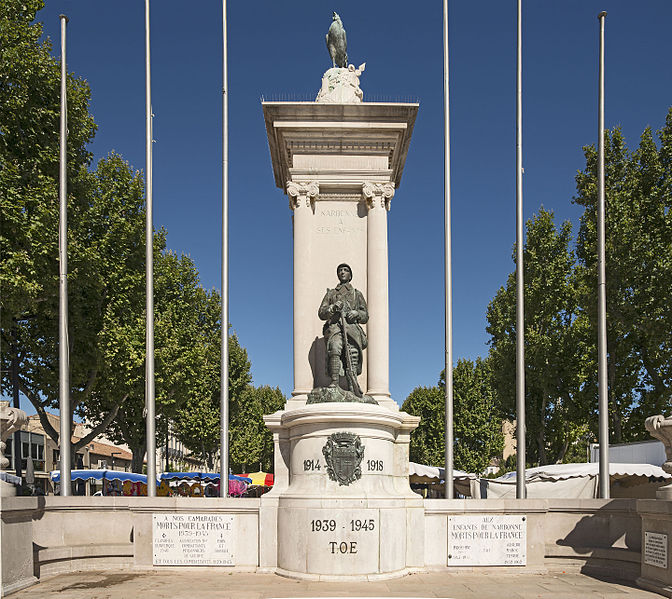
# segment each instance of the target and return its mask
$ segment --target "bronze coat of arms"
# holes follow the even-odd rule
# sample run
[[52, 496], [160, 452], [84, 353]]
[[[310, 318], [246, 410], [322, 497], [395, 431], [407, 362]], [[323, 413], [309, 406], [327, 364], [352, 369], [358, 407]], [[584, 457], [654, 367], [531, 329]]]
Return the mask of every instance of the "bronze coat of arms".
[[339, 485], [347, 485], [361, 478], [361, 469], [360, 465], [364, 455], [364, 447], [359, 436], [353, 433], [345, 432], [339, 432], [331, 434], [322, 450], [322, 452], [327, 463], [327, 472], [330, 479], [339, 483]]

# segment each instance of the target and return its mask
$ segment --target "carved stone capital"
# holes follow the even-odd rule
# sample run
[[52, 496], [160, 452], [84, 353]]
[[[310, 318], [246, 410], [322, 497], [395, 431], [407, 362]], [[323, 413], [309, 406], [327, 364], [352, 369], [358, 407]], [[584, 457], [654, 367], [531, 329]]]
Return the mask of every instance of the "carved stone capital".
[[286, 186], [287, 194], [289, 198], [290, 209], [294, 210], [302, 206], [310, 207], [319, 193], [319, 184], [313, 181], [299, 182], [289, 181]]
[[390, 210], [390, 202], [395, 192], [394, 183], [380, 183], [366, 182], [362, 184], [362, 192], [367, 202], [369, 209], [380, 207]]

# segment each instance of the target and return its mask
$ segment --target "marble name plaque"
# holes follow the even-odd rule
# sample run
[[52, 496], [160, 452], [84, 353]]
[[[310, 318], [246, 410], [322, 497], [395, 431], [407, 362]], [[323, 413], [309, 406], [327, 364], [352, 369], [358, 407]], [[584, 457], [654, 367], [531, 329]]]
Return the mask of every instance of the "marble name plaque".
[[668, 559], [668, 551], [667, 534], [645, 531], [644, 548], [644, 562], [645, 564], [667, 569]]
[[220, 514], [191, 514], [153, 514], [152, 530], [153, 544], [153, 565], [190, 566], [233, 566], [235, 557], [234, 539], [235, 529], [235, 516]]
[[508, 515], [465, 515], [461, 516], [448, 516], [448, 566], [526, 566], [526, 516]]

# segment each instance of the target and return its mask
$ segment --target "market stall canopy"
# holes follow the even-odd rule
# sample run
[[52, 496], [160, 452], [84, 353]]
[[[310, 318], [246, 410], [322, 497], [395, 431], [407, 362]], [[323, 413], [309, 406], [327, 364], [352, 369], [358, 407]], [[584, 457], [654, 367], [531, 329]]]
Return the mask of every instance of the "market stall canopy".
[[[527, 498], [595, 498], [599, 497], [598, 463], [571, 463], [548, 465], [526, 469]], [[611, 497], [655, 497], [655, 491], [658, 486], [669, 483], [672, 475], [666, 473], [660, 467], [648, 464], [610, 463], [609, 467], [612, 492]], [[516, 471], [507, 473], [496, 479], [480, 479], [480, 498], [514, 498], [516, 493]]]
[[269, 487], [273, 486], [274, 480], [274, 474], [268, 473], [261, 471], [252, 473], [245, 474], [241, 475], [250, 479], [253, 486], [264, 486]]
[[[164, 472], [159, 475], [159, 480], [175, 480], [177, 479], [189, 481], [197, 481], [214, 482], [220, 480], [220, 473], [204, 472]], [[252, 479], [244, 476], [240, 476], [229, 474], [229, 481], [235, 480], [249, 484], [252, 484]]]
[[[113, 470], [102, 469], [102, 470], [85, 469], [83, 470], [71, 470], [71, 481], [82, 480], [113, 480], [147, 483], [147, 475], [135, 473]], [[60, 483], [61, 470], [55, 470], [50, 473], [51, 480], [56, 483]]]
[[[409, 481], [414, 484], [433, 483], [444, 482], [445, 476], [445, 469], [437, 467], [418, 464], [413, 462], [409, 462]], [[474, 474], [458, 470], [453, 470], [453, 478], [461, 480], [474, 480], [478, 477]]]
[[0, 471], [0, 481], [7, 482], [16, 485], [20, 485], [22, 481], [20, 477], [5, 471]]

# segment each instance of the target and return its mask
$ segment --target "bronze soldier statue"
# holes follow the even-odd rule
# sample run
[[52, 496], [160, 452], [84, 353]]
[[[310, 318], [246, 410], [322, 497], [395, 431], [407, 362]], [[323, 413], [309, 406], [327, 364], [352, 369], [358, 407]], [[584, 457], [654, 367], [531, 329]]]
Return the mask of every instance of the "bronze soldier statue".
[[[340, 264], [337, 268], [337, 275], [339, 282], [335, 289], [327, 289], [318, 311], [319, 318], [325, 321], [323, 331], [327, 344], [327, 372], [331, 380], [329, 387], [339, 387], [339, 379], [341, 375], [347, 376], [350, 389], [359, 397], [363, 396], [356, 378], [362, 371], [363, 351], [367, 346], [367, 337], [360, 324], [365, 324], [369, 317], [366, 303], [361, 292], [349, 284], [352, 279], [352, 270], [348, 264]], [[345, 340], [343, 336], [344, 328], [346, 333]]]

